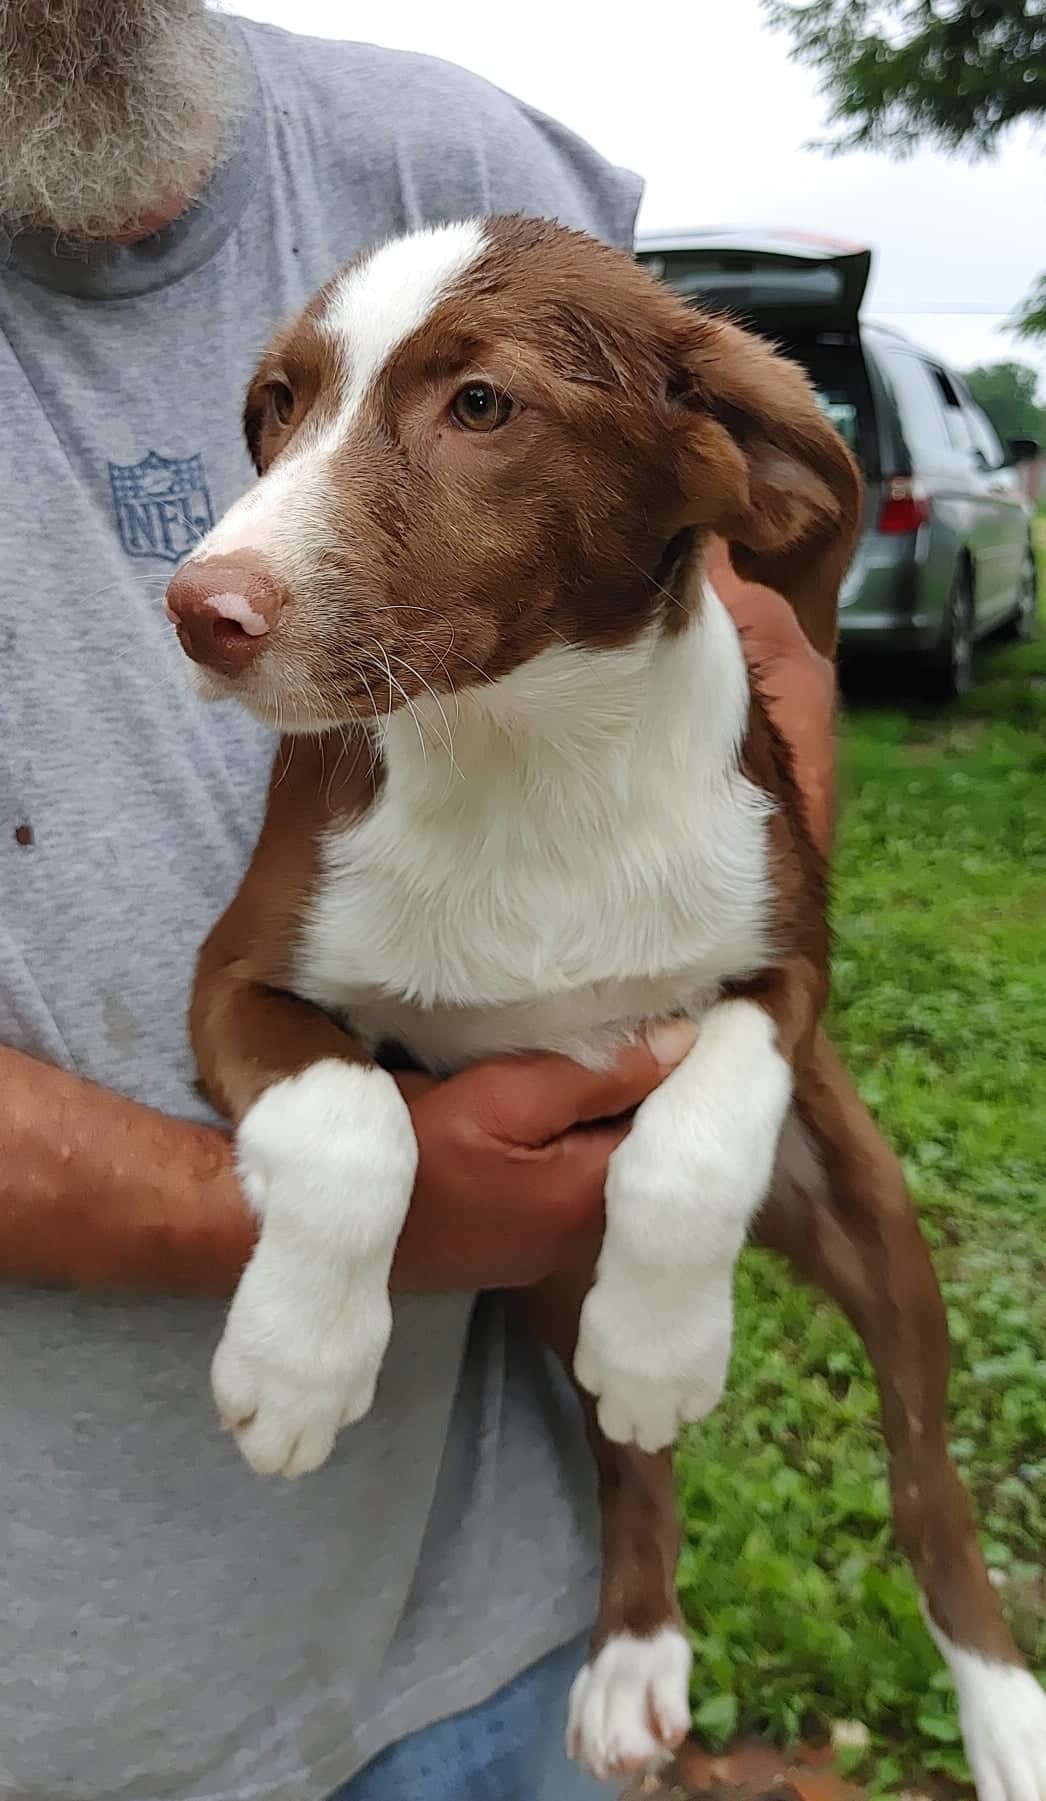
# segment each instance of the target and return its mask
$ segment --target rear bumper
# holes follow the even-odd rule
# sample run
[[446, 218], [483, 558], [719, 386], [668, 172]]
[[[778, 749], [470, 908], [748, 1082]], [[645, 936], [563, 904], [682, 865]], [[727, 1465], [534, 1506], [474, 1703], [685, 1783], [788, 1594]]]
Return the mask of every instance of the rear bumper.
[[842, 660], [850, 656], [875, 654], [916, 656], [930, 653], [938, 646], [941, 634], [941, 621], [920, 616], [904, 618], [894, 611], [881, 613], [843, 611], [840, 615], [839, 655]]
[[933, 651], [941, 639], [942, 619], [927, 602], [932, 589], [927, 580], [928, 536], [885, 536], [870, 529], [863, 534], [840, 594], [839, 627], [841, 660], [851, 656], [921, 656]]

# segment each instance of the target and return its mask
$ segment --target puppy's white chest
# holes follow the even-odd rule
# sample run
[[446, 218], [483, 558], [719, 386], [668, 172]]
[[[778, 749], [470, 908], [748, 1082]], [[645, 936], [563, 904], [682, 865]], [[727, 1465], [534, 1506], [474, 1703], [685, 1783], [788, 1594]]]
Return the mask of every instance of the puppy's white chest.
[[[771, 901], [767, 841], [768, 799], [741, 774], [736, 758], [748, 702], [737, 639], [713, 595], [704, 621], [704, 650], [712, 633], [727, 675], [711, 683], [714, 658], [704, 656], [705, 696], [677, 650], [639, 730], [625, 710], [638, 674], [623, 660], [637, 650], [589, 660], [580, 676], [601, 686], [579, 699], [575, 717], [601, 722], [581, 743], [552, 732], [520, 738], [484, 719], [455, 737], [456, 763], [431, 766], [394, 745], [380, 797], [364, 819], [326, 839], [321, 879], [304, 925], [295, 983], [306, 997], [351, 1019], [353, 1030], [372, 1045], [391, 1037], [430, 1067], [448, 1068], [500, 1051], [544, 1048], [597, 1057], [612, 1037], [660, 1013], [698, 1009], [727, 981], [765, 966]], [[628, 731], [598, 714], [616, 678]], [[560, 675], [528, 665], [526, 705], [534, 711], [534, 687]]]

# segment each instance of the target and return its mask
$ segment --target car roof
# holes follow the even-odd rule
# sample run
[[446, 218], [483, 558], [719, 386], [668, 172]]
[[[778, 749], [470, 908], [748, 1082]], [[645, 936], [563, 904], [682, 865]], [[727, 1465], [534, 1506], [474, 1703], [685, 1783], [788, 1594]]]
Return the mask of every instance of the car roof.
[[865, 251], [868, 247], [862, 244], [828, 235], [774, 227], [719, 227], [695, 228], [639, 233], [636, 238], [636, 250], [642, 254], [674, 250], [699, 249], [743, 249], [754, 253], [779, 254], [820, 261]]
[[866, 341], [870, 338], [884, 340], [887, 345], [910, 353], [944, 371], [952, 381], [965, 387], [965, 380], [960, 369], [947, 358], [911, 337], [897, 328], [878, 319], [866, 320], [862, 318], [860, 322], [861, 335]]

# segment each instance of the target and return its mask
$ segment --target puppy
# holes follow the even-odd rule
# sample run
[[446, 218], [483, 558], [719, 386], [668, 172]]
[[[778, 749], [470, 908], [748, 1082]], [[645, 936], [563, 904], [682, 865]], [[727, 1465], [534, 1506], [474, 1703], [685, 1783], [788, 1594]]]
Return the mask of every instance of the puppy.
[[590, 1658], [571, 1695], [569, 1747], [599, 1776], [656, 1768], [687, 1731], [689, 1652], [673, 1589], [677, 1541], [669, 1451], [680, 1427], [714, 1408], [728, 1372], [735, 1259], [750, 1232], [836, 1296], [867, 1344], [881, 1388], [897, 1529], [917, 1573], [931, 1630], [954, 1673], [982, 1801], [1046, 1801], [1046, 1699], [1021, 1662], [989, 1583], [946, 1441], [947, 1334], [941, 1298], [901, 1175], [819, 1025], [829, 983], [825, 873], [732, 624], [703, 571], [709, 535], [728, 540], [737, 569], [785, 594], [815, 648], [833, 650], [838, 589], [860, 522], [858, 471], [799, 370], [732, 324], [692, 311], [623, 255], [549, 223], [501, 218], [455, 224], [390, 243], [341, 271], [267, 349], [246, 400], [246, 436], [261, 479], [204, 540], [170, 585], [167, 607], [207, 694], [233, 696], [283, 733], [262, 834], [242, 888], [202, 950], [192, 1006], [192, 1036], [206, 1088], [236, 1126], [239, 1167], [261, 1234], [232, 1305], [213, 1371], [218, 1407], [255, 1469], [300, 1476], [326, 1459], [338, 1431], [368, 1411], [390, 1329], [388, 1274], [415, 1180], [416, 1150], [408, 1109], [382, 1063], [393, 1054], [440, 1074], [493, 1054], [550, 1049], [596, 1065], [651, 1021], [695, 1021], [695, 1046], [639, 1111], [608, 1172], [605, 1235], [598, 1261], [527, 1296], [530, 1320], [575, 1372], [600, 1477], [605, 1583]]

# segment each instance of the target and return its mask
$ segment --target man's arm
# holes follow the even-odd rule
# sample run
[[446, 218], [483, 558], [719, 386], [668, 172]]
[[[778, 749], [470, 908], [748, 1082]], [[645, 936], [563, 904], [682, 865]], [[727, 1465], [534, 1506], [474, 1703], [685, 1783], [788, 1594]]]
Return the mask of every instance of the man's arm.
[[[0, 1282], [227, 1297], [233, 1292], [255, 1242], [255, 1226], [236, 1179], [230, 1140], [218, 1129], [170, 1118], [8, 1048], [0, 1047]], [[400, 1083], [412, 1112], [420, 1157], [418, 1183], [393, 1270], [393, 1287], [402, 1293], [463, 1292], [532, 1283], [596, 1246], [607, 1161], [628, 1125], [587, 1126], [587, 1122], [615, 1118], [637, 1107], [690, 1047], [693, 1035], [673, 1029], [659, 1041], [627, 1049], [613, 1070], [593, 1073], [556, 1056], [490, 1061], [446, 1082], [405, 1075]]]
[[236, 1183], [229, 1141], [220, 1131], [166, 1116], [8, 1048], [0, 1048], [0, 1280], [32, 1285], [138, 1289], [184, 1294], [229, 1294], [250, 1252], [254, 1233]]

